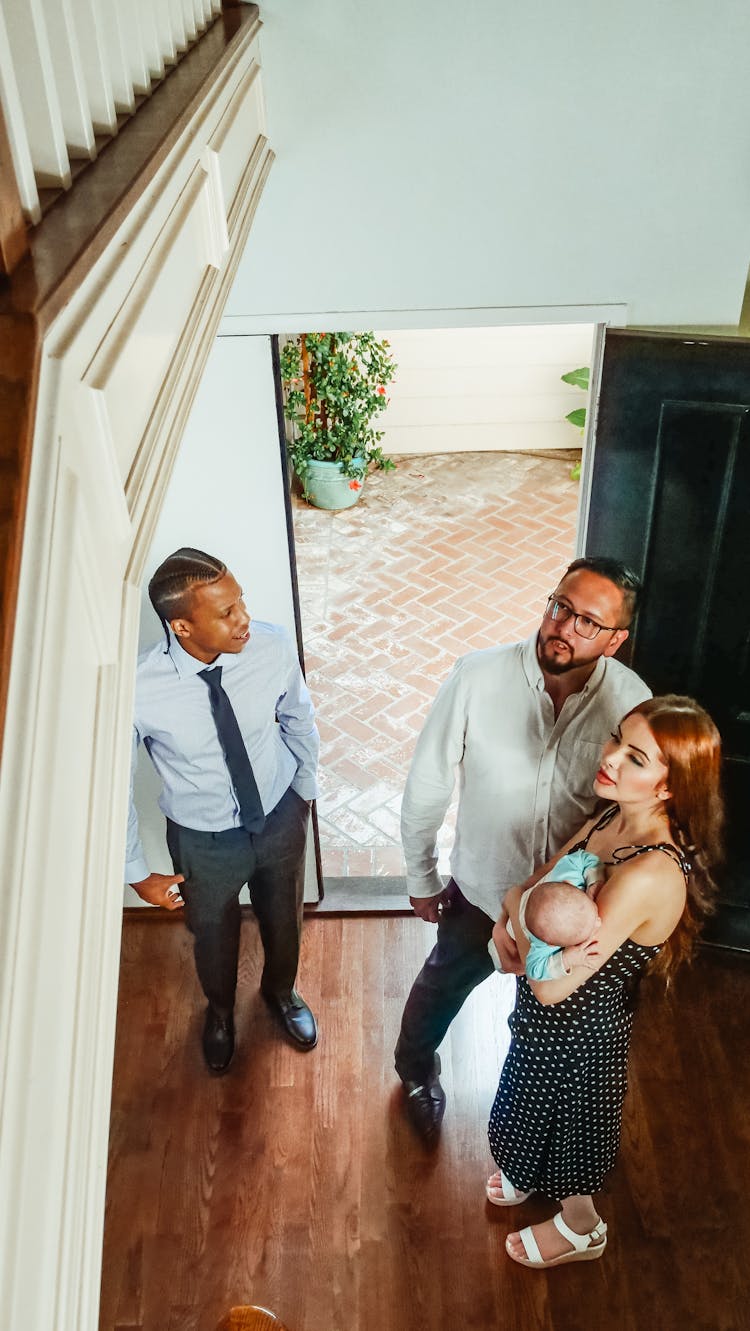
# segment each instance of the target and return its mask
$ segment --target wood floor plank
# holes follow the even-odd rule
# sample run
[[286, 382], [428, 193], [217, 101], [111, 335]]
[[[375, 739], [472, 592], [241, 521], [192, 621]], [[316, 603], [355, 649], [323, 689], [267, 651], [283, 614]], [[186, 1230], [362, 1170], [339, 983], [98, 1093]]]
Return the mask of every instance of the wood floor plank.
[[258, 993], [261, 963], [255, 922], [244, 921], [237, 1015], [238, 1054], [226, 1077], [208, 1075], [199, 1049], [204, 1005], [193, 972], [191, 943], [183, 925], [132, 919], [125, 923], [113, 1092], [100, 1328], [109, 1331], [211, 1331], [232, 1304], [257, 1303], [273, 1309], [293, 1331], [483, 1331], [580, 1331], [581, 1327], [623, 1331], [743, 1331], [748, 1322], [746, 1262], [750, 1229], [747, 1193], [750, 1002], [747, 958], [707, 951], [679, 978], [669, 1000], [652, 980], [644, 988], [635, 1030], [621, 1156], [600, 1203], [610, 1227], [610, 1244], [601, 1263], [570, 1265], [546, 1274], [525, 1271], [506, 1259], [505, 1234], [550, 1214], [550, 1203], [535, 1197], [518, 1208], [494, 1209], [484, 1200], [484, 1181], [492, 1168], [485, 1128], [508, 1038], [507, 1016], [513, 1001], [513, 982], [494, 976], [468, 999], [441, 1050], [448, 1106], [440, 1148], [428, 1152], [403, 1119], [401, 1092], [393, 1071], [393, 1051], [405, 995], [433, 939], [435, 929], [414, 918], [318, 917], [306, 922], [299, 986], [320, 1020], [319, 1047], [307, 1054], [287, 1044]]

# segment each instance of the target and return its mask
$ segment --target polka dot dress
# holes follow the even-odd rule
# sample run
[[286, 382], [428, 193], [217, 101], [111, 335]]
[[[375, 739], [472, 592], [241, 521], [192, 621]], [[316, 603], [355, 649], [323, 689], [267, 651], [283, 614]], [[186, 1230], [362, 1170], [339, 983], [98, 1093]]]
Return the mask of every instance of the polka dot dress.
[[539, 1191], [553, 1199], [598, 1191], [615, 1160], [620, 1138], [622, 1105], [627, 1085], [627, 1057], [638, 975], [660, 949], [627, 940], [600, 970], [562, 1002], [544, 1007], [537, 1000], [524, 976], [518, 978], [516, 1007], [508, 1021], [513, 1037], [491, 1113], [488, 1132], [491, 1151], [496, 1163], [519, 1191]]

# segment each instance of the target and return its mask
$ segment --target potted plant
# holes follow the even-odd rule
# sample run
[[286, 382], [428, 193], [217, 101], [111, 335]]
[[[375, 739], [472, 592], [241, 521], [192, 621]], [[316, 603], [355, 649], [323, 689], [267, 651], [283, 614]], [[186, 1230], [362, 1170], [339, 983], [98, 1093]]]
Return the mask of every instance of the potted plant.
[[386, 389], [397, 371], [386, 340], [379, 341], [372, 332], [306, 333], [288, 339], [281, 352], [281, 377], [286, 391], [285, 414], [293, 426], [288, 451], [307, 500], [317, 506], [333, 510], [349, 507], [359, 500], [369, 465], [391, 471], [395, 464], [383, 454], [379, 443], [383, 433], [374, 429], [373, 420], [388, 404]]

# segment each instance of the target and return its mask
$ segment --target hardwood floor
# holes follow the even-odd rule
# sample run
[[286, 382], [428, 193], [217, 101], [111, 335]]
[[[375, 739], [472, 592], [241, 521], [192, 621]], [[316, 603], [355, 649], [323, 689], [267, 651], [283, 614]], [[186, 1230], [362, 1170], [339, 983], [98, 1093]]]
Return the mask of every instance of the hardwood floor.
[[254, 920], [245, 920], [237, 1019], [238, 1052], [227, 1076], [213, 1079], [203, 1068], [199, 1041], [204, 1006], [193, 973], [190, 939], [181, 924], [132, 918], [125, 922], [114, 1079], [100, 1331], [212, 1331], [232, 1304], [257, 1303], [274, 1310], [293, 1331], [440, 1331], [598, 1331], [739, 1331], [750, 1326], [747, 1304], [749, 1101], [750, 967], [747, 957], [707, 951], [678, 979], [672, 997], [648, 981], [636, 1023], [622, 1152], [600, 1210], [610, 1225], [610, 1242], [603, 1260], [540, 1273], [517, 1268], [503, 1253], [504, 1234], [550, 1213], [550, 1204], [536, 1198], [516, 1209], [496, 1210], [484, 1202], [483, 1185], [492, 1165], [486, 1142], [486, 1123], [506, 1042], [513, 983], [494, 976], [466, 1004], [441, 1050], [448, 1107], [439, 1150], [428, 1154], [404, 1124], [391, 1055], [406, 992], [430, 944], [433, 928], [414, 918], [329, 917], [307, 921], [299, 986], [320, 1019], [318, 1048], [305, 1054], [283, 1042], [258, 994], [259, 948]]

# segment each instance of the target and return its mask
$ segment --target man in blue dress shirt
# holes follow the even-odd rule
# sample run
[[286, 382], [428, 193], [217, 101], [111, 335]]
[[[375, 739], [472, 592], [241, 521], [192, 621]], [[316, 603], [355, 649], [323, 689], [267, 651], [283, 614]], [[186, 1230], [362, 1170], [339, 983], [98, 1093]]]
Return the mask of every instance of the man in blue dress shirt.
[[221, 561], [196, 549], [183, 548], [166, 558], [149, 583], [149, 597], [164, 626], [167, 645], [158, 643], [140, 655], [137, 671], [133, 748], [133, 773], [141, 740], [163, 782], [159, 804], [167, 819], [167, 841], [175, 872], [172, 876], [149, 871], [140, 841], [131, 785], [126, 877], [143, 901], [171, 910], [183, 908], [193, 936], [197, 973], [208, 1002], [202, 1042], [206, 1063], [215, 1072], [225, 1072], [234, 1054], [234, 1010], [241, 917], [238, 894], [247, 881], [264, 951], [261, 991], [289, 1037], [302, 1049], [312, 1049], [318, 1037], [313, 1014], [295, 989], [301, 932], [305, 849], [310, 800], [315, 797], [319, 740], [312, 703], [291, 638], [281, 626], [251, 621], [239, 584]]

